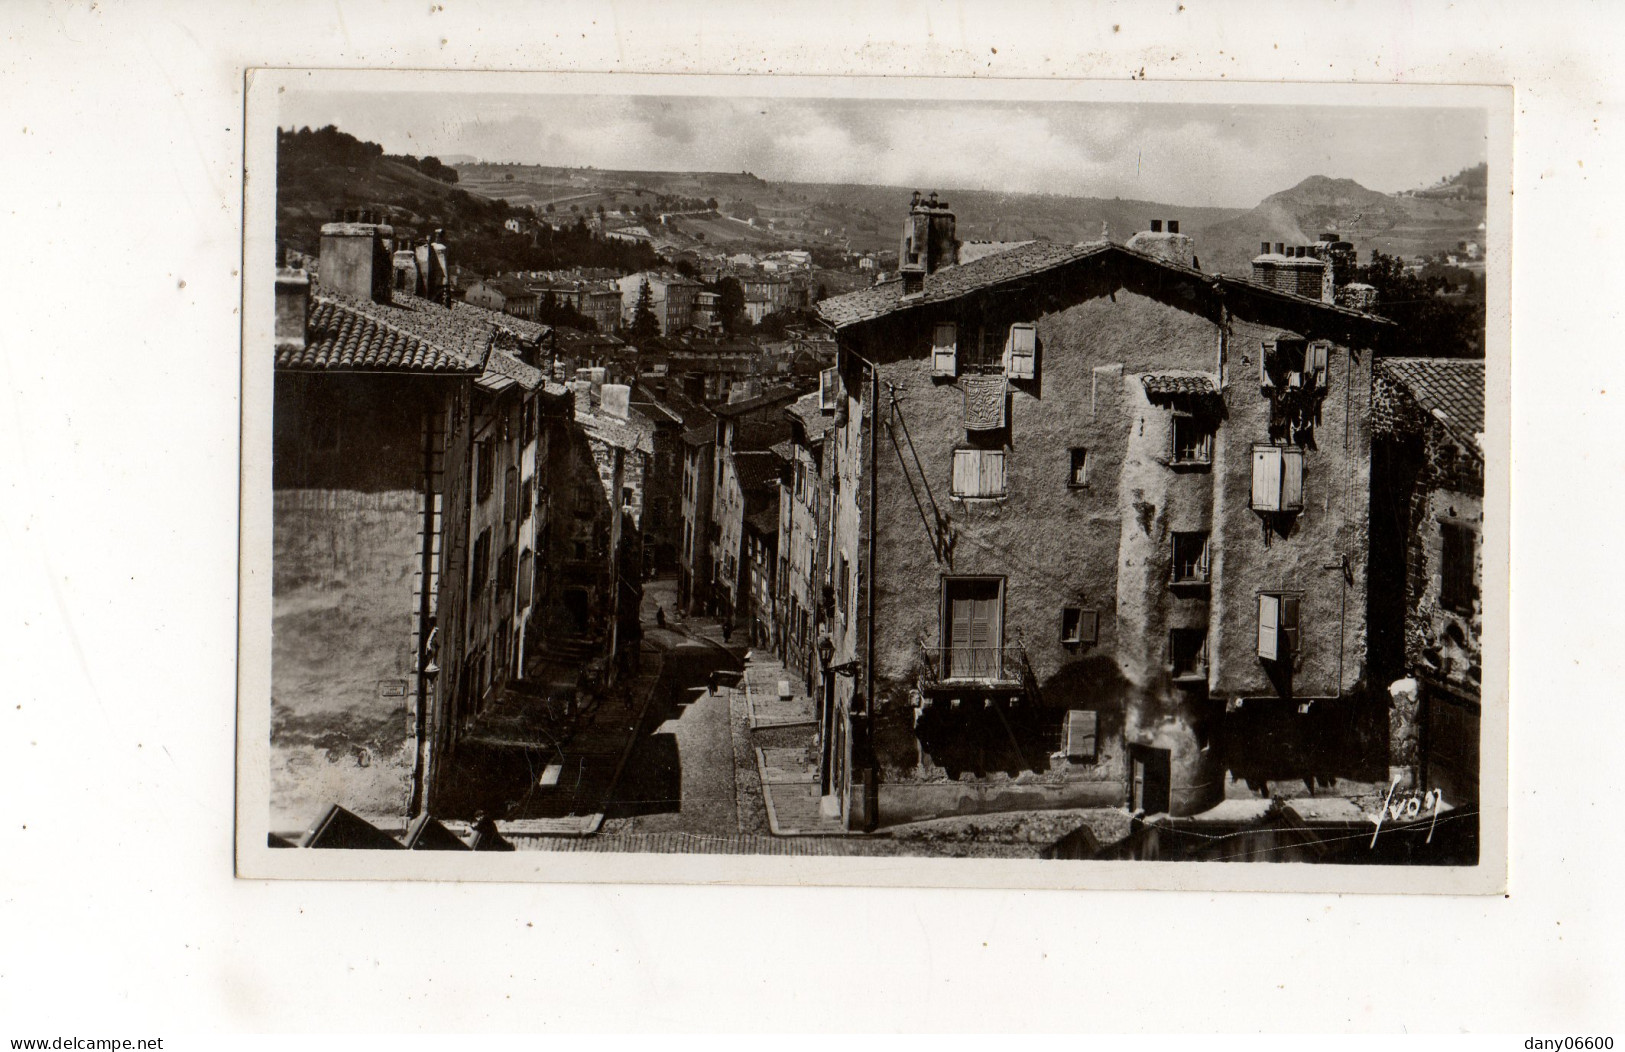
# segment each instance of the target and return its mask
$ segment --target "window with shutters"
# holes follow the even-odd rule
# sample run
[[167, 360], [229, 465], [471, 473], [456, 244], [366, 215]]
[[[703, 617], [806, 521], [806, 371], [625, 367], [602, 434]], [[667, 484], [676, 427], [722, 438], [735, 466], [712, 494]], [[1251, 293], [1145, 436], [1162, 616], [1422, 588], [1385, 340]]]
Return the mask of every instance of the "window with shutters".
[[835, 409], [839, 395], [840, 384], [838, 371], [834, 366], [820, 371], [819, 406], [821, 411], [831, 411]]
[[954, 450], [950, 493], [956, 497], [978, 499], [1002, 498], [1006, 496], [1006, 451], [966, 448]]
[[1254, 446], [1251, 497], [1251, 506], [1255, 511], [1278, 512], [1297, 512], [1303, 509], [1304, 466], [1304, 451], [1301, 447], [1266, 445]]
[[1060, 642], [1065, 645], [1074, 646], [1097, 643], [1098, 638], [1098, 611], [1076, 607], [1063, 607], [1061, 619]]
[[1209, 534], [1205, 531], [1195, 532], [1175, 532], [1172, 536], [1172, 583], [1176, 585], [1205, 584], [1209, 582]]
[[1476, 575], [1476, 533], [1468, 526], [1452, 523], [1440, 523], [1441, 547], [1439, 603], [1446, 608], [1459, 613], [1471, 614], [1478, 595]]
[[531, 514], [535, 499], [532, 479], [528, 477], [521, 483], [519, 498], [518, 514], [521, 522], [528, 520]]
[[533, 566], [533, 556], [530, 548], [525, 548], [519, 557], [518, 576], [518, 605], [521, 610], [527, 608], [531, 602], [534, 571]]
[[1198, 628], [1183, 628], [1170, 631], [1170, 663], [1173, 675], [1177, 679], [1194, 679], [1205, 678], [1207, 674], [1207, 630]]
[[482, 502], [490, 498], [494, 490], [495, 476], [495, 443], [489, 438], [476, 443], [474, 456], [477, 500]]
[[1003, 659], [1003, 580], [996, 578], [944, 578], [943, 585], [941, 637], [944, 645], [939, 668], [942, 679], [999, 679], [1005, 670]]
[[1068, 486], [1075, 489], [1087, 487], [1088, 482], [1089, 461], [1087, 448], [1075, 447], [1069, 451], [1069, 467]]
[[503, 502], [504, 522], [514, 522], [518, 515], [519, 493], [519, 468], [510, 466], [505, 473], [505, 481]]
[[477, 599], [483, 594], [490, 572], [490, 555], [491, 531], [488, 526], [478, 535], [473, 546], [470, 591], [471, 597]]
[[505, 596], [511, 594], [515, 583], [516, 571], [516, 551], [513, 545], [508, 545], [499, 555], [496, 574], [497, 578], [497, 596]]
[[1177, 465], [1203, 465], [1211, 463], [1212, 451], [1213, 427], [1209, 420], [1184, 411], [1176, 411], [1172, 420], [1172, 460]]
[[1259, 594], [1258, 623], [1258, 655], [1262, 660], [1291, 663], [1299, 648], [1299, 614], [1301, 598], [1300, 593], [1266, 592]]
[[1007, 337], [1003, 362], [1007, 377], [1014, 379], [1031, 379], [1035, 376], [1037, 351], [1036, 336], [1036, 326], [1029, 323], [1019, 323], [1011, 326]]
[[956, 322], [941, 322], [934, 325], [932, 349], [932, 367], [933, 375], [951, 377], [957, 375], [958, 337]]

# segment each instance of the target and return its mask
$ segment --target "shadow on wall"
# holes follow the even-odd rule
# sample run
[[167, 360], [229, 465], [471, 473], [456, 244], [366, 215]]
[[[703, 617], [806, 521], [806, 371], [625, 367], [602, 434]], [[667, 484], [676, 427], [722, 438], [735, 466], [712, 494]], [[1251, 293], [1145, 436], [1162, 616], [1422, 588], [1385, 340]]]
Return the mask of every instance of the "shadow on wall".
[[1227, 714], [1219, 724], [1216, 742], [1222, 763], [1237, 780], [1264, 794], [1270, 781], [1302, 781], [1306, 787], [1330, 786], [1335, 779], [1382, 783], [1387, 777], [1387, 743], [1388, 727], [1386, 699], [1360, 693], [1342, 701], [1319, 701], [1300, 714], [1298, 702], [1277, 700], [1249, 700], [1245, 706]]
[[928, 763], [942, 769], [952, 781], [1001, 773], [1013, 777], [1026, 773], [1046, 773], [1058, 762], [1053, 757], [1062, 746], [1063, 725], [1068, 709], [1083, 709], [1097, 712], [1097, 744], [1118, 740], [1123, 733], [1125, 700], [1131, 688], [1114, 659], [1107, 655], [1091, 655], [1065, 665], [1040, 686], [1038, 703], [1011, 703], [1001, 700], [985, 705], [980, 699], [967, 697], [957, 706], [944, 699], [928, 707], [915, 724], [914, 733]]

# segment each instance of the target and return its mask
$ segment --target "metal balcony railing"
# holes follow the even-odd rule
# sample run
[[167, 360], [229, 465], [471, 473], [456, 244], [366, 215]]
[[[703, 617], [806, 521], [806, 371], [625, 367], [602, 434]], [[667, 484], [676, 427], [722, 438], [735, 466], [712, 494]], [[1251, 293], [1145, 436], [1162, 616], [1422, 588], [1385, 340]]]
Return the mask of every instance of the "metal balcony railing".
[[1024, 684], [1025, 654], [1021, 644], [1007, 644], [991, 646], [961, 646], [927, 647], [925, 682], [931, 686], [978, 686], [1008, 688], [1019, 687]]

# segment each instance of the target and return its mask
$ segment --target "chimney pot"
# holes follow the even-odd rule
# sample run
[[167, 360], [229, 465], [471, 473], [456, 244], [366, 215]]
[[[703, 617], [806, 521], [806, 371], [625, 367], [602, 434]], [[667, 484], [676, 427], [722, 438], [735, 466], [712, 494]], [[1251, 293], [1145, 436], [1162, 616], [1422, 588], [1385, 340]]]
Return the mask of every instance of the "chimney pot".
[[1180, 221], [1175, 219], [1171, 219], [1167, 221], [1167, 231], [1172, 234], [1176, 234], [1179, 233], [1179, 229]]
[[1275, 242], [1275, 254], [1280, 255], [1285, 255], [1286, 246], [1284, 242]]
[[1150, 222], [1150, 231], [1153, 233], [1158, 233], [1162, 232], [1162, 221], [1159, 219], [1152, 219]]
[[1266, 241], [1261, 242], [1260, 254], [1269, 254], [1271, 246], [1270, 242]]

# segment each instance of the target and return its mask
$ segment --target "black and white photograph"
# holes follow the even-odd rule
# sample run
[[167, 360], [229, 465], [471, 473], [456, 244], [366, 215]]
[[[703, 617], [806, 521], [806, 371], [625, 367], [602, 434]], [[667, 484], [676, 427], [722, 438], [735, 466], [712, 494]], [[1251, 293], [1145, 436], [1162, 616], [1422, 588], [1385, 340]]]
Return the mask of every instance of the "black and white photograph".
[[1087, 91], [861, 95], [862, 83], [794, 84], [745, 77], [707, 93], [674, 81], [482, 81], [255, 70], [249, 87], [274, 125], [248, 128], [273, 167], [250, 214], [249, 275], [274, 320], [244, 344], [245, 368], [268, 386], [269, 625], [245, 620], [245, 649], [269, 646], [269, 694], [243, 693], [244, 735], [266, 733], [268, 751], [243, 750], [266, 790], [261, 843], [271, 848], [1033, 861], [1036, 880], [1068, 880], [1053, 862], [1246, 862], [1486, 873], [1493, 892], [1501, 859], [1485, 857], [1481, 801], [1502, 793], [1500, 713], [1506, 644], [1484, 624], [1506, 586], [1486, 586], [1484, 534], [1505, 529], [1505, 502], [1485, 498], [1485, 468], [1506, 446], [1487, 426], [1488, 291], [1505, 262], [1507, 94], [1490, 90], [1326, 96], [1089, 97]]

